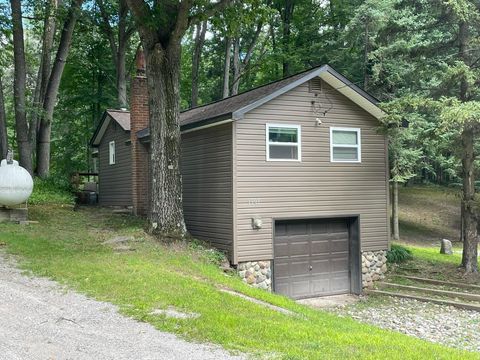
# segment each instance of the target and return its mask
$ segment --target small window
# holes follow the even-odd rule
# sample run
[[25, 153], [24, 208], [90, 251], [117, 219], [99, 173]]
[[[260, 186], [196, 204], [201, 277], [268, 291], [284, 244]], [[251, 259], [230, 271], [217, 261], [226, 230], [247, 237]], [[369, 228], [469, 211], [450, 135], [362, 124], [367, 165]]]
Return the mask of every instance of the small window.
[[361, 143], [360, 128], [330, 128], [330, 137], [331, 159], [332, 162], [361, 162]]
[[297, 125], [281, 125], [267, 124], [266, 127], [267, 157], [267, 161], [301, 161], [301, 128]]
[[111, 165], [115, 164], [116, 159], [115, 152], [115, 141], [111, 141], [110, 143], [109, 141], [109, 164]]

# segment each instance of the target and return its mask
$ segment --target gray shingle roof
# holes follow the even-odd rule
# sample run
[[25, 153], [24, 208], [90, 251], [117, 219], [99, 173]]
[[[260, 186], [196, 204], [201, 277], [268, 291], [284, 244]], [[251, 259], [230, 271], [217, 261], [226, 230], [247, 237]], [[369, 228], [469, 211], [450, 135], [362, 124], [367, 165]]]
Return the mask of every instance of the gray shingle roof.
[[298, 80], [313, 72], [317, 71], [319, 67], [282, 79], [278, 81], [261, 86], [234, 96], [233, 96], [205, 105], [187, 110], [181, 113], [180, 118], [181, 125], [183, 126], [201, 121], [232, 114], [235, 111], [251, 104]]
[[[380, 116], [381, 111], [377, 106], [378, 100], [367, 93], [344, 77], [328, 65], [323, 65], [253, 89], [218, 101], [184, 111], [180, 113], [180, 124], [183, 130], [205, 125], [226, 119], [238, 119], [243, 117], [243, 114], [298, 85], [311, 79], [317, 76], [323, 77], [328, 76], [330, 80], [341, 84], [339, 91], [343, 92], [348, 88], [349, 93], [345, 96], [355, 96], [363, 99], [363, 106], [369, 106], [371, 113], [373, 106], [375, 116]], [[130, 115], [128, 111], [114, 110], [107, 110], [107, 113], [119, 123], [125, 130], [130, 129]], [[137, 137], [147, 139], [149, 136], [149, 129], [145, 128], [137, 132]]]
[[126, 110], [107, 109], [109, 110], [106, 110], [107, 114], [111, 116], [125, 131], [130, 131], [130, 112]]

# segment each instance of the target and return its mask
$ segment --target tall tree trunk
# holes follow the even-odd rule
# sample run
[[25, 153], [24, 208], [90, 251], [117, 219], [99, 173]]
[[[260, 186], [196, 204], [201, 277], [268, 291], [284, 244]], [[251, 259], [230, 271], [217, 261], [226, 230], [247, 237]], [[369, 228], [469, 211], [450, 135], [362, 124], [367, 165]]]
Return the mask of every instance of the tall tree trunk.
[[223, 85], [223, 98], [225, 98], [229, 96], [229, 79], [230, 73], [231, 53], [232, 41], [231, 37], [226, 37], [225, 42], [225, 60], [224, 64]]
[[13, 27], [14, 61], [14, 92], [15, 114], [15, 119], [16, 139], [18, 148], [20, 165], [24, 167], [28, 171], [32, 174], [32, 163], [31, 150], [28, 135], [28, 124], [26, 116], [26, 104], [25, 100], [26, 78], [26, 68], [24, 48], [24, 41], [21, 4], [19, 0], [11, 0], [12, 19]]
[[191, 107], [195, 107], [198, 103], [199, 87], [199, 71], [201, 59], [201, 55], [203, 50], [207, 28], [207, 21], [203, 21], [202, 23], [198, 23], [196, 26], [195, 38], [194, 43], [194, 48], [192, 60], [192, 73], [191, 82], [192, 80], [191, 89]]
[[151, 172], [156, 175], [150, 196], [151, 202], [149, 215], [150, 231], [166, 237], [183, 237], [186, 232], [186, 228], [183, 215], [182, 198], [182, 186], [180, 170], [180, 133], [179, 118], [180, 106], [179, 102], [180, 94], [180, 87], [179, 83], [181, 58], [181, 43], [170, 42], [166, 49], [157, 43], [153, 48], [146, 50], [146, 70], [149, 93], [150, 131], [151, 142], [150, 149], [150, 156]]
[[120, 43], [118, 48], [117, 57], [116, 74], [117, 96], [117, 101], [120, 109], [127, 108], [128, 103], [127, 96], [127, 88], [126, 65], [126, 43]]
[[[475, 211], [475, 185], [474, 168], [475, 154], [474, 149], [476, 126], [473, 122], [468, 122], [464, 124], [461, 136], [462, 146], [462, 177], [463, 181], [462, 198], [462, 211], [463, 219], [462, 223], [463, 229], [463, 246], [462, 265], [467, 273], [478, 272], [478, 264], [477, 255], [478, 257], [477, 219]], [[463, 62], [468, 63], [468, 52], [469, 30], [468, 23], [461, 21], [459, 25], [459, 56]], [[460, 92], [459, 97], [462, 102], [468, 101], [468, 82], [464, 74], [461, 79], [460, 84]]]
[[8, 140], [6, 118], [5, 105], [4, 98], [2, 80], [0, 75], [0, 160], [4, 159], [6, 156], [8, 149]]
[[291, 39], [291, 24], [293, 16], [295, 1], [293, 0], [285, 0], [284, 7], [281, 12], [282, 24], [282, 61], [282, 65], [283, 77], [286, 77], [290, 75], [290, 65], [291, 45], [290, 47]]
[[80, 12], [83, 0], [75, 0], [70, 7], [67, 17], [63, 27], [58, 49], [46, 90], [43, 106], [43, 112], [38, 132], [37, 141], [37, 175], [43, 178], [48, 177], [50, 168], [50, 145], [51, 129], [54, 109], [63, 72], [70, 47], [74, 28]]
[[42, 38], [42, 51], [41, 60], [38, 73], [34, 95], [33, 106], [30, 122], [29, 133], [30, 144], [33, 154], [36, 144], [36, 137], [39, 125], [38, 121], [43, 105], [43, 101], [45, 96], [46, 88], [50, 74], [51, 68], [51, 53], [55, 34], [56, 16], [58, 4], [58, 0], [50, 0], [46, 2], [45, 9], [44, 31]]
[[98, 4], [102, 20], [100, 26], [108, 39], [114, 64], [115, 65], [116, 73], [117, 103], [119, 108], [126, 108], [128, 104], [127, 93], [126, 59], [126, 53], [131, 36], [133, 33], [133, 28], [127, 27], [128, 6], [125, 0], [120, 0], [118, 4], [118, 29], [117, 40], [114, 34], [114, 31], [111, 25], [111, 17], [108, 13], [102, 0], [98, 0], [97, 3]]
[[367, 90], [369, 78], [368, 70], [369, 62], [368, 55], [369, 57], [369, 25], [368, 20], [365, 20], [365, 24], [364, 43], [364, 64], [363, 85], [363, 90]]
[[462, 194], [463, 232], [464, 236], [463, 243], [462, 265], [467, 273], [478, 272], [477, 253], [478, 242], [477, 235], [477, 220], [475, 212], [475, 193], [474, 162], [475, 158], [474, 151], [474, 132], [472, 124], [465, 124], [461, 137], [462, 139], [462, 171], [463, 185]]
[[393, 240], [398, 241], [399, 239], [399, 223], [398, 202], [398, 182], [393, 180], [392, 185], [392, 236]]
[[241, 69], [242, 65], [240, 57], [240, 38], [236, 37], [234, 41], [233, 62], [233, 80], [231, 92], [231, 95], [237, 95], [239, 90], [239, 86], [241, 73]]

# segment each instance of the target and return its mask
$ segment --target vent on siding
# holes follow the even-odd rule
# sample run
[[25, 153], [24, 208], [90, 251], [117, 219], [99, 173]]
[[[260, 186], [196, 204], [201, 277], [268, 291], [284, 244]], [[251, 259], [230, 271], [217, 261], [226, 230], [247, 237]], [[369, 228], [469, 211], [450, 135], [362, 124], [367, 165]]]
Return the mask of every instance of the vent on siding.
[[314, 93], [318, 93], [322, 92], [322, 82], [320, 78], [315, 78], [309, 81], [309, 92]]

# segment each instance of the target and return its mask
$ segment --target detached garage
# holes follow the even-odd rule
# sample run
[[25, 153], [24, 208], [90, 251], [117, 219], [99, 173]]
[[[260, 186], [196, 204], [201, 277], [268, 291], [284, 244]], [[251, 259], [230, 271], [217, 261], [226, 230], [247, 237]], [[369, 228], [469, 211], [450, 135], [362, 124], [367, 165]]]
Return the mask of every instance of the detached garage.
[[311, 297], [349, 293], [359, 293], [361, 288], [360, 267], [359, 262], [360, 252], [357, 216], [347, 218], [336, 218], [277, 220], [274, 226], [274, 258], [273, 265], [274, 291], [296, 299]]
[[[329, 66], [324, 65], [216, 102], [187, 110], [180, 114], [181, 146], [181, 169], [183, 189], [183, 207], [187, 229], [195, 237], [206, 241], [225, 252], [245, 283], [261, 289], [271, 290], [296, 299], [346, 293], [360, 293], [362, 288], [372, 286], [375, 280], [381, 279], [386, 270], [386, 252], [389, 247], [389, 181], [387, 152], [388, 144], [385, 134], [378, 132], [379, 120], [384, 114], [375, 99]], [[131, 170], [115, 173], [109, 171], [118, 165], [118, 158], [105, 168], [100, 166], [100, 184], [128, 184], [124, 191], [129, 197], [115, 196], [115, 200], [133, 208], [134, 213], [143, 214], [149, 199], [148, 189], [153, 187], [148, 181], [150, 129], [145, 70], [140, 66], [132, 83], [131, 113], [127, 124], [130, 134], [129, 148]], [[120, 142], [111, 132], [103, 131], [107, 122], [102, 122], [92, 141], [93, 146]], [[100, 157], [108, 159], [108, 148], [100, 147]], [[110, 188], [100, 192], [100, 199], [108, 197]]]

